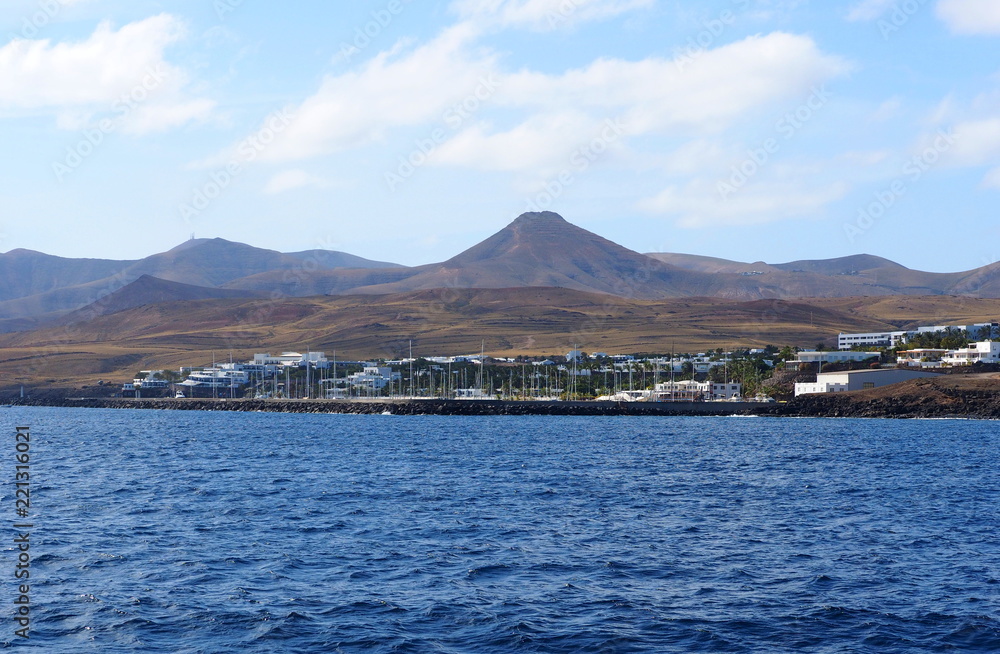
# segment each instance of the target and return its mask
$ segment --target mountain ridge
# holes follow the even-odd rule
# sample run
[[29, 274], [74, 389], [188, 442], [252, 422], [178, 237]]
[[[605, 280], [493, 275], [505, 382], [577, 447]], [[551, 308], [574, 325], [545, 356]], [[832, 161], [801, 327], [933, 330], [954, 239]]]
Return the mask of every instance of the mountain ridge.
[[[719, 258], [671, 253], [639, 253], [571, 223], [552, 211], [523, 214], [495, 233], [442, 262], [408, 267], [340, 252], [318, 250], [284, 253], [217, 238], [188, 240], [164, 252], [136, 260], [68, 259], [20, 248], [0, 255], [0, 332], [47, 323], [92, 304], [146, 276], [196, 287], [284, 297], [304, 297], [326, 295], [389, 295], [429, 289], [555, 287], [635, 299], [660, 299], [703, 296], [738, 300], [911, 295], [958, 295], [972, 297], [1000, 297], [1000, 263], [958, 273], [934, 273], [914, 270], [876, 255], [862, 254], [823, 260], [801, 260], [778, 264], [739, 262]], [[211, 298], [214, 294], [188, 289], [178, 295], [190, 293]]]

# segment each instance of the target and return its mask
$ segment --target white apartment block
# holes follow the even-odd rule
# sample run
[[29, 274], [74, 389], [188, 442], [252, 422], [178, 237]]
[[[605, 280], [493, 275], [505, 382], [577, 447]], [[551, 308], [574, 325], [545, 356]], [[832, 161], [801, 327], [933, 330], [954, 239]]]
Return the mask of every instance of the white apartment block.
[[797, 360], [787, 362], [792, 364], [827, 363], [861, 362], [871, 359], [878, 359], [881, 355], [877, 352], [847, 351], [799, 351]]
[[895, 331], [891, 332], [859, 333], [840, 333], [838, 337], [838, 350], [849, 350], [854, 347], [895, 347], [905, 342], [909, 332], [903, 331]]
[[986, 341], [971, 344], [969, 347], [956, 350], [950, 351], [943, 355], [941, 360], [945, 364], [954, 366], [971, 365], [975, 363], [1000, 363], [1000, 342]]

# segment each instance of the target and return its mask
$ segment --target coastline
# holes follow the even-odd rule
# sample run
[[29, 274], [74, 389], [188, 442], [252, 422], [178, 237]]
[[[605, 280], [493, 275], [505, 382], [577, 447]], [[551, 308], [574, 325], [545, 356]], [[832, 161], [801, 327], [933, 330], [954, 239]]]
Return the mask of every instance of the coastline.
[[1000, 419], [1000, 387], [994, 379], [990, 388], [958, 388], [924, 380], [899, 384], [891, 394], [888, 387], [871, 391], [802, 396], [786, 403], [724, 402], [633, 402], [555, 401], [455, 400], [431, 399], [322, 400], [185, 399], [67, 398], [53, 397], [12, 401], [11, 406], [54, 406], [71, 408], [259, 412], [329, 414], [455, 415], [460, 416], [504, 415], [509, 416], [542, 415], [613, 416], [729, 416], [910, 419], [925, 418]]

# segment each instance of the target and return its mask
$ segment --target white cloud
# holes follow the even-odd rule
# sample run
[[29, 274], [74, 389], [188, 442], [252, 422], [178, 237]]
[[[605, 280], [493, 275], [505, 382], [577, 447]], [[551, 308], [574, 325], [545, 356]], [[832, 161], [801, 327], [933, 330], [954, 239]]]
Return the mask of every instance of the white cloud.
[[464, 19], [504, 27], [514, 27], [531, 29], [537, 31], [550, 31], [570, 26], [582, 22], [607, 19], [629, 11], [653, 6], [655, 0], [456, 0], [452, 6]]
[[[824, 82], [851, 69], [842, 58], [822, 53], [810, 37], [781, 33], [753, 37], [699, 54], [693, 61], [652, 57], [642, 60], [600, 59], [581, 68], [553, 74], [527, 70], [509, 74], [501, 70], [497, 54], [476, 47], [480, 29], [465, 21], [418, 48], [397, 45], [391, 52], [381, 53], [355, 71], [326, 77], [316, 92], [291, 111], [291, 123], [259, 154], [262, 161], [289, 162], [352, 150], [388, 140], [403, 128], [422, 141], [434, 140], [429, 163], [538, 176], [549, 175], [566, 167], [574, 152], [602, 138], [609, 119], [624, 130], [602, 145], [612, 152], [627, 151], [627, 140], [653, 135], [678, 136], [686, 141], [704, 134], [719, 135], [754, 112], [789, 110], [806, 101]], [[455, 112], [455, 106], [465, 102], [473, 111]], [[228, 160], [224, 152], [217, 160]]]
[[973, 34], [1000, 35], [1000, 4], [994, 0], [940, 0], [936, 8], [937, 14], [949, 27], [952, 32], [959, 34]]
[[268, 194], [277, 194], [291, 190], [308, 186], [324, 186], [323, 180], [299, 169], [295, 169], [282, 172], [272, 177], [265, 186], [264, 192]]
[[874, 122], [884, 122], [896, 116], [899, 112], [903, 105], [902, 100], [898, 95], [882, 103], [869, 119]]
[[792, 219], [810, 219], [818, 217], [827, 205], [844, 197], [848, 189], [847, 185], [839, 182], [819, 187], [810, 187], [806, 180], [793, 180], [773, 182], [755, 180], [724, 199], [715, 184], [696, 181], [683, 187], [671, 186], [656, 196], [639, 203], [639, 208], [648, 212], [678, 216], [679, 226], [690, 228], [701, 228], [717, 226], [762, 224]]
[[293, 110], [291, 123], [261, 155], [264, 160], [289, 161], [338, 152], [384, 140], [393, 128], [440, 122], [449, 107], [476, 93], [494, 66], [489, 56], [478, 57], [467, 52], [467, 47], [476, 33], [472, 27], [464, 24], [452, 28], [424, 46], [406, 52], [394, 51], [380, 54], [358, 71], [327, 77], [316, 92]]
[[984, 179], [982, 186], [985, 188], [1000, 190], [1000, 167], [991, 170]]
[[522, 73], [507, 77], [499, 100], [511, 99], [516, 104], [528, 105], [589, 107], [602, 113], [623, 111], [631, 133], [693, 127], [710, 131], [722, 130], [748, 111], [766, 104], [808, 95], [812, 87], [849, 70], [849, 65], [839, 57], [824, 55], [811, 38], [778, 32], [765, 36], [757, 36], [704, 53], [687, 63], [682, 55], [676, 60], [653, 58], [633, 62], [616, 59], [601, 59], [587, 67], [556, 76], [537, 73]]
[[892, 153], [887, 150], [879, 150], [877, 151], [856, 151], [848, 152], [843, 155], [844, 160], [849, 163], [852, 167], [862, 167], [867, 168], [881, 164], [889, 159]]
[[[947, 150], [946, 157], [950, 163], [962, 166], [975, 166], [992, 163], [1000, 157], [1000, 118], [993, 118], [967, 121], [955, 125], [952, 131], [952, 138], [954, 142]], [[926, 147], [932, 147], [936, 135], [929, 135], [926, 140]]]
[[584, 147], [600, 135], [605, 119], [620, 121], [624, 128], [623, 139], [658, 134], [675, 134], [690, 138], [692, 130], [702, 133], [721, 133], [752, 110], [793, 99], [803, 102], [816, 86], [850, 68], [842, 59], [822, 54], [810, 38], [780, 33], [752, 38], [701, 54], [697, 60], [680, 66], [677, 60], [652, 58], [636, 62], [600, 59], [585, 68], [554, 75], [528, 71], [506, 76], [493, 103], [529, 112], [529, 116], [514, 128], [491, 133], [483, 123], [467, 129], [441, 148], [432, 161], [488, 169], [546, 174], [536, 167], [570, 158], [574, 149]]
[[869, 21], [877, 19], [898, 2], [898, 0], [863, 0], [853, 6], [849, 11], [847, 18], [848, 21]]
[[580, 112], [567, 111], [533, 116], [521, 124], [507, 131], [490, 133], [488, 124], [482, 123], [463, 131], [437, 149], [431, 157], [431, 163], [474, 167], [484, 170], [496, 170], [512, 172], [531, 171], [548, 174], [568, 165], [571, 151], [599, 137], [605, 125]]
[[214, 101], [206, 99], [179, 100], [173, 102], [165, 103], [152, 102], [138, 105], [134, 111], [125, 122], [123, 131], [134, 134], [142, 134], [169, 130], [193, 122], [204, 122], [210, 118], [216, 106]]
[[87, 122], [91, 116], [112, 116], [123, 121], [128, 130], [138, 133], [172, 127], [195, 118], [204, 118], [214, 105], [208, 100], [194, 100], [184, 97], [183, 90], [188, 81], [187, 73], [165, 61], [165, 49], [184, 36], [183, 24], [173, 16], [162, 14], [115, 29], [109, 22], [102, 22], [90, 37], [83, 41], [72, 43], [43, 40], [14, 39], [0, 49], [0, 110], [11, 112], [51, 112], [60, 116], [59, 125], [68, 126]]

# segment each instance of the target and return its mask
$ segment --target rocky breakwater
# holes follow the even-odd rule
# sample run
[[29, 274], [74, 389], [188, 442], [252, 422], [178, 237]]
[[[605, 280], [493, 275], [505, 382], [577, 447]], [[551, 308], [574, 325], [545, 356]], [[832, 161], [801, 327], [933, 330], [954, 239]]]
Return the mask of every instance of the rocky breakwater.
[[749, 415], [765, 405], [753, 403], [707, 402], [648, 403], [533, 401], [499, 401], [420, 399], [368, 400], [263, 400], [241, 399], [134, 399], [112, 398], [46, 398], [21, 401], [20, 405], [124, 409], [307, 413], [423, 415], [514, 415], [661, 416]]

